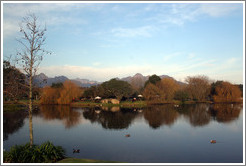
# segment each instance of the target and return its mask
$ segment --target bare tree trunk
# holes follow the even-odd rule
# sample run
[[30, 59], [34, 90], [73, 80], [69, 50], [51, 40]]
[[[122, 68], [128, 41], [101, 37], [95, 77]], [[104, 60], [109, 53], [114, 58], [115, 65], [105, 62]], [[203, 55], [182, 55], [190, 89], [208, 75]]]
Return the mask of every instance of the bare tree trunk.
[[[32, 117], [32, 104], [33, 106], [32, 99], [32, 76], [30, 76], [29, 85], [29, 130], [30, 140], [30, 144], [31, 148], [33, 144], [33, 132]], [[31, 71], [30, 71], [31, 73], [33, 72]]]
[[[32, 147], [33, 143], [33, 131], [32, 118], [32, 111], [29, 110], [29, 129], [30, 143], [30, 147]], [[29, 105], [29, 109], [32, 109], [32, 105]]]
[[33, 144], [33, 130], [32, 119], [33, 91], [33, 77], [35, 74], [37, 70], [39, 65], [43, 58], [43, 55], [50, 54], [52, 54], [42, 48], [43, 44], [44, 46], [45, 39], [46, 39], [44, 35], [47, 28], [41, 29], [39, 25], [37, 25], [37, 18], [34, 14], [30, 14], [26, 17], [24, 17], [22, 22], [20, 25], [20, 32], [24, 35], [21, 39], [17, 40], [18, 42], [24, 46], [24, 50], [22, 51], [17, 52], [18, 60], [22, 66], [24, 71], [26, 72], [29, 78], [29, 104], [28, 102], [29, 108], [29, 122], [30, 142], [30, 146], [34, 145]]

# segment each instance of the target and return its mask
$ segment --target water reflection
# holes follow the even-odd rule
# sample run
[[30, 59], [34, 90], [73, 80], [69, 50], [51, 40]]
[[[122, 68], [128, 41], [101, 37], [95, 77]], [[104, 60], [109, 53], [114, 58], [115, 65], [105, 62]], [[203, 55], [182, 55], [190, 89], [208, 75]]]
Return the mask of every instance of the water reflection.
[[[60, 120], [66, 128], [76, 127], [76, 125], [80, 125], [83, 119], [87, 119], [92, 123], [96, 123], [101, 125], [105, 129], [115, 129], [113, 130], [127, 129], [138, 118], [144, 118], [149, 125], [152, 129], [157, 129], [163, 126], [171, 126], [175, 124], [181, 117], [185, 117], [185, 118], [193, 127], [202, 126], [208, 125], [211, 121], [217, 121], [223, 123], [227, 123], [232, 122], [238, 118], [242, 109], [242, 104], [196, 104], [192, 105], [185, 105], [177, 107], [170, 105], [155, 106], [143, 108], [132, 108], [108, 107], [82, 108], [72, 108], [68, 106], [54, 105], [44, 105], [39, 107], [39, 110], [33, 112], [33, 115], [37, 117], [42, 117], [45, 121]], [[25, 118], [28, 118], [28, 111], [17, 111], [13, 112], [3, 112], [3, 137], [4, 141], [8, 140], [9, 134], [16, 133], [22, 126], [23, 128]]]
[[177, 111], [175, 110], [173, 105], [165, 105], [163, 106], [158, 106], [148, 107], [144, 112], [144, 117], [152, 128], [156, 129], [163, 125], [166, 125], [171, 126], [175, 122], [179, 115]]
[[222, 122], [227, 123], [231, 122], [239, 117], [242, 107], [242, 105], [240, 104], [214, 104], [212, 108], [210, 110], [211, 115], [219, 122]]
[[12, 134], [16, 132], [24, 125], [24, 121], [28, 116], [28, 112], [22, 110], [20, 111], [8, 112], [4, 112], [3, 115], [3, 141], [8, 140], [9, 133], [10, 134]]
[[[101, 110], [100, 108], [92, 108], [84, 111], [83, 114], [84, 118], [90, 120], [92, 123], [96, 122], [102, 125], [103, 128], [108, 129], [123, 129], [128, 128], [133, 120], [134, 120], [138, 113], [132, 109], [121, 108], [121, 110], [116, 112], [114, 107], [112, 112], [113, 109], [109, 107], [107, 111]], [[108, 111], [109, 109], [111, 111]]]
[[192, 105], [185, 105], [182, 107], [182, 111], [179, 112], [184, 115], [188, 120], [192, 126], [196, 127], [199, 126], [203, 126], [209, 124], [210, 120], [210, 112], [209, 114], [210, 105], [206, 104], [196, 104]]
[[43, 105], [41, 106], [40, 107], [40, 116], [41, 116], [46, 120], [53, 120], [57, 119], [58, 120], [62, 120], [66, 128], [70, 128], [79, 124], [81, 118], [80, 115], [81, 115], [80, 112], [73, 110], [70, 106], [64, 105]]

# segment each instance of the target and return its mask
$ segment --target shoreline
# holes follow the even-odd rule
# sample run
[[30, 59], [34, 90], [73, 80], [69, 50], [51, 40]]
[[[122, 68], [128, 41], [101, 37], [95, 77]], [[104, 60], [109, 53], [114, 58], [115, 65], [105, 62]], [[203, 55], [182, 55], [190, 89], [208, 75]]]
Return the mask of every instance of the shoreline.
[[[199, 104], [203, 103], [208, 104], [242, 104], [243, 102], [244, 101], [236, 102], [222, 102], [204, 101], [187, 101], [183, 102], [179, 101], [161, 102], [151, 102], [145, 101], [127, 102], [125, 101], [118, 104], [107, 103], [91, 102], [80, 102], [82, 101], [77, 102], [73, 102], [69, 104], [41, 104], [37, 101], [34, 101], [33, 104], [34, 106], [49, 105], [68, 105], [71, 107], [119, 107], [128, 108], [145, 107], [159, 105], [166, 105], [171, 104], [176, 105], [180, 105]], [[13, 101], [3, 102], [3, 108], [12, 107], [16, 107], [23, 108], [26, 106], [28, 106], [28, 100], [20, 100], [22, 101], [15, 102]]]

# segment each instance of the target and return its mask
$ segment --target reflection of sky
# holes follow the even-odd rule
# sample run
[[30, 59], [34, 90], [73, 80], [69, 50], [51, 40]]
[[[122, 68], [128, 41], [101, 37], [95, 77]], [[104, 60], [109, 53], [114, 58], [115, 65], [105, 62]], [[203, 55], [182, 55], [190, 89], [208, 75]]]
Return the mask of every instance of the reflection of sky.
[[[62, 120], [45, 120], [40, 116], [35, 116], [33, 119], [34, 143], [39, 144], [49, 140], [56, 145], [60, 145], [65, 148], [68, 156], [75, 157], [99, 159], [128, 162], [213, 162], [242, 162], [243, 138], [243, 115], [241, 110], [239, 118], [229, 123], [223, 123], [212, 120], [206, 125], [195, 127], [191, 125], [187, 119], [180, 115], [172, 125], [163, 125], [156, 129], [151, 128], [145, 118], [143, 118], [143, 113], [140, 113], [131, 123], [128, 129], [112, 130], [102, 128], [101, 124], [97, 122], [92, 123], [88, 120], [84, 119], [83, 114], [79, 123], [69, 128], [65, 128]], [[12, 135], [10, 135], [8, 140], [4, 142], [4, 148], [8, 150], [9, 146], [15, 144], [22, 144], [29, 141], [29, 137], [28, 118], [27, 118], [23, 127]], [[71, 153], [73, 148], [80, 148], [80, 154], [75, 154]], [[212, 139], [216, 139], [218, 143], [214, 144], [208, 143]], [[127, 134], [131, 134], [129, 138], [124, 137]]]

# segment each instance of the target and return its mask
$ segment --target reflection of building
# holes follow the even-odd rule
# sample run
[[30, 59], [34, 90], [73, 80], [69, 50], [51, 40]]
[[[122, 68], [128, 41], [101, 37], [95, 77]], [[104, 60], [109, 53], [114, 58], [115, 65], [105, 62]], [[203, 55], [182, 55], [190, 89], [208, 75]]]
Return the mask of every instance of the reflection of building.
[[102, 103], [106, 103], [119, 104], [121, 102], [119, 100], [115, 99], [105, 99], [101, 100]]

